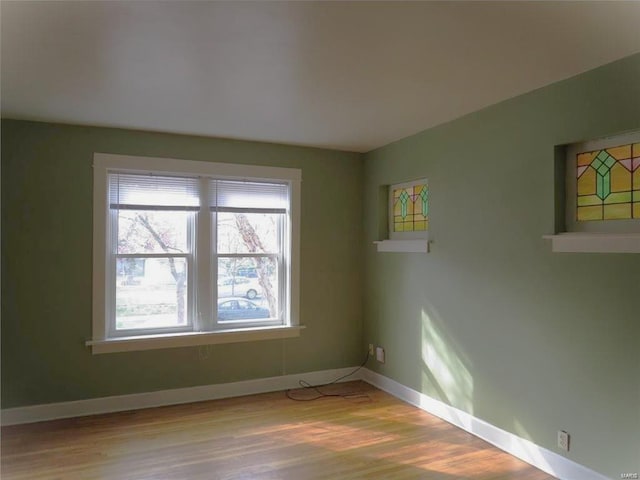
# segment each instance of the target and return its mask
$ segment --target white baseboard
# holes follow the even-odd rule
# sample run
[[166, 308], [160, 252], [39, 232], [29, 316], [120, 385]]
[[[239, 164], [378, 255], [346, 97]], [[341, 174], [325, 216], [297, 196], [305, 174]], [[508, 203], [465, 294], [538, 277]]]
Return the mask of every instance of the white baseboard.
[[400, 399], [434, 415], [484, 440], [502, 450], [516, 457], [561, 480], [610, 480], [606, 476], [589, 469], [558, 454], [537, 445], [532, 442], [501, 429], [458, 409], [403, 385], [389, 378], [365, 368], [362, 371], [362, 379]]
[[[312, 384], [323, 384], [328, 383], [356, 369], [357, 367], [344, 368], [280, 376], [222, 384], [217, 384], [133, 394], [106, 397], [4, 409], [0, 413], [0, 422], [3, 426], [106, 413], [210, 400], [277, 391], [300, 387], [298, 381], [304, 380]], [[361, 370], [340, 381], [347, 381], [362, 379]]]

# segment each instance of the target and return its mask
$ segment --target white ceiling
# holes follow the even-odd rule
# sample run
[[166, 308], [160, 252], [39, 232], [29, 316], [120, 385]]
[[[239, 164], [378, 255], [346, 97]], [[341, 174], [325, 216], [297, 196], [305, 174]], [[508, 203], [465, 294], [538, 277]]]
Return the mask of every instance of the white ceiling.
[[267, 141], [364, 152], [495, 103], [640, 51], [640, 2], [170, 2], [116, 1], [72, 2], [2, 2], [0, 6], [1, 26], [1, 100], [3, 117], [42, 120]]

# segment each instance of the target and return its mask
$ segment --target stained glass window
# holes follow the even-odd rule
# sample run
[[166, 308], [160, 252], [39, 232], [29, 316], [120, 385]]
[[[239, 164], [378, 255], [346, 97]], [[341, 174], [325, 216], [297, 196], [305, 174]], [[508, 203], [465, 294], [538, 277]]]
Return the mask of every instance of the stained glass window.
[[428, 231], [429, 195], [428, 185], [426, 179], [416, 181], [403, 184], [391, 185], [391, 218], [390, 225], [393, 233], [408, 232], [424, 232]]
[[579, 152], [576, 157], [577, 188], [576, 193], [576, 220], [582, 221], [629, 219], [640, 219], [640, 143], [630, 143], [593, 151]]

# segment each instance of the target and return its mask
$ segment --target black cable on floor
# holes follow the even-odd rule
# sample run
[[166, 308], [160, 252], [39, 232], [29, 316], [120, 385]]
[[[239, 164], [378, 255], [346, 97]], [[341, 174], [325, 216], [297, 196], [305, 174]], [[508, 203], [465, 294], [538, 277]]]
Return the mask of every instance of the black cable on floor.
[[365, 397], [369, 398], [369, 396], [360, 392], [336, 393], [327, 393], [320, 390], [320, 388], [332, 385], [356, 373], [365, 366], [369, 358], [369, 353], [367, 352], [365, 359], [359, 366], [352, 371], [325, 384], [315, 385], [310, 384], [304, 380], [300, 380], [299, 384], [302, 390], [313, 390], [318, 394], [313, 397], [296, 397], [291, 393], [301, 389], [288, 389], [285, 393], [288, 398], [295, 401], [311, 401], [326, 397], [335, 397], [350, 398]]

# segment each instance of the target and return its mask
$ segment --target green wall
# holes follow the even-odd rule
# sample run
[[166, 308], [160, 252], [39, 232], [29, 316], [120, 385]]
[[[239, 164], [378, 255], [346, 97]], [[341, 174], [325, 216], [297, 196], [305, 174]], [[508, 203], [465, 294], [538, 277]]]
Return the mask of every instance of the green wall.
[[[2, 408], [220, 383], [350, 366], [360, 363], [362, 331], [362, 159], [361, 155], [327, 150], [114, 129], [71, 126], [7, 120], [2, 122]], [[307, 327], [299, 338], [292, 339], [126, 353], [92, 355], [84, 343], [91, 335], [92, 221], [92, 164], [94, 152], [168, 157], [193, 160], [267, 165], [302, 168], [301, 281], [301, 323]]]
[[[371, 363], [371, 367], [403, 384], [427, 394], [558, 453], [555, 433], [562, 428], [571, 434], [572, 446], [566, 457], [616, 479], [624, 472], [640, 472], [640, 254], [553, 254], [543, 235], [554, 233], [554, 146], [640, 128], [640, 54], [499, 104], [368, 153], [365, 157], [365, 318], [363, 343], [375, 343], [386, 347], [386, 364]], [[431, 254], [376, 253], [371, 241], [379, 239], [380, 186], [426, 176], [430, 180]]]

